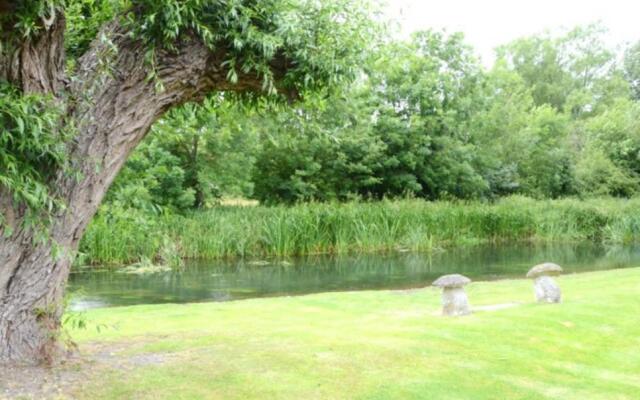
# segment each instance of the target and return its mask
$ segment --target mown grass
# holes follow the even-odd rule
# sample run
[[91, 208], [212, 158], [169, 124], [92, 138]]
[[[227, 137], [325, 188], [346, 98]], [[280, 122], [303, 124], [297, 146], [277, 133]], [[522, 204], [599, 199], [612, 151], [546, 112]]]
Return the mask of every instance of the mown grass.
[[109, 308], [89, 311], [85, 319], [113, 327], [99, 332], [93, 329], [72, 332], [86, 356], [101, 359], [111, 352], [110, 361], [99, 361], [91, 366], [93, 377], [71, 394], [74, 399], [297, 399], [560, 399], [637, 399], [640, 388], [640, 324], [637, 319], [640, 308], [640, 268], [559, 277], [565, 301], [558, 305], [534, 304], [531, 281], [523, 280], [472, 283], [467, 290], [473, 307], [517, 302], [515, 307], [478, 311], [467, 317], [451, 319], [439, 316], [440, 292], [431, 287], [422, 290], [330, 293], [290, 298], [253, 299], [239, 302]]
[[640, 241], [640, 199], [597, 199], [585, 201], [571, 199], [538, 201], [520, 197], [512, 197], [490, 204], [475, 202], [427, 202], [419, 200], [408, 200], [335, 204], [308, 203], [293, 206], [255, 207], [224, 206], [183, 216], [179, 215], [151, 216], [131, 211], [106, 210], [99, 214], [92, 223], [81, 244], [85, 262], [119, 264], [136, 261], [141, 257], [154, 258], [169, 245], [177, 250], [182, 258], [211, 259], [241, 257], [287, 256], [326, 253], [372, 252], [399, 249], [418, 251], [430, 251], [446, 246], [487, 242], [528, 240], [547, 241], [579, 241], [586, 240], [622, 244]]

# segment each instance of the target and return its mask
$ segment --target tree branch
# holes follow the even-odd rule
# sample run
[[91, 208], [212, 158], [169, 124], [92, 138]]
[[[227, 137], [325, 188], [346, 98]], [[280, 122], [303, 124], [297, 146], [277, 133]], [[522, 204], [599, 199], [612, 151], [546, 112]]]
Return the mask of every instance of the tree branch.
[[[79, 181], [71, 177], [61, 176], [56, 184], [70, 208], [67, 213], [67, 218], [58, 226], [61, 231], [68, 230], [70, 226], [76, 226], [73, 237], [79, 237], [100, 203], [105, 193], [133, 149], [145, 136], [153, 123], [169, 109], [189, 101], [200, 101], [208, 94], [215, 91], [262, 92], [262, 79], [256, 74], [239, 74], [237, 82], [232, 84], [227, 78], [228, 69], [224, 65], [226, 54], [223, 48], [214, 53], [194, 36], [183, 39], [176, 47], [178, 51], [159, 50], [156, 57], [155, 73], [165, 90], [157, 91], [155, 82], [149, 79], [152, 66], [145, 61], [147, 48], [143, 42], [133, 38], [116, 21], [103, 29], [99, 36], [109, 40], [95, 40], [88, 51], [78, 61], [77, 73], [70, 86], [69, 118], [77, 124], [78, 133], [70, 147], [74, 170], [83, 176]], [[277, 80], [285, 76], [287, 60], [278, 59], [274, 64], [273, 73]]]

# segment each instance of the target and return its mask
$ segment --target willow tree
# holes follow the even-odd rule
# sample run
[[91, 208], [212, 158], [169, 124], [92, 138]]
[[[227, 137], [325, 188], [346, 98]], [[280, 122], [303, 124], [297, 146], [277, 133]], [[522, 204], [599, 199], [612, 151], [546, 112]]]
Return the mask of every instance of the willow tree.
[[133, 148], [140, 142], [152, 125], [164, 112], [185, 102], [201, 100], [211, 92], [222, 91], [251, 95], [294, 98], [308, 91], [353, 77], [372, 26], [366, 3], [345, 0], [0, 0], [0, 363], [34, 363], [50, 356], [56, 348], [62, 310], [61, 302], [73, 255], [78, 243], [107, 190]]

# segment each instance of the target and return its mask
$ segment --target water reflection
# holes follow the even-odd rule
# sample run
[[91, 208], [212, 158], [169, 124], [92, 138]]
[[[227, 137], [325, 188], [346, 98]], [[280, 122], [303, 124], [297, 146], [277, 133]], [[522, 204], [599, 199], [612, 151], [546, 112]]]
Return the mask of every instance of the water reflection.
[[440, 275], [456, 272], [464, 274], [475, 280], [488, 280], [523, 276], [532, 265], [546, 261], [553, 261], [562, 265], [567, 273], [640, 266], [640, 247], [607, 247], [590, 244], [563, 244], [547, 245], [513, 244], [499, 246], [493, 245], [451, 249], [443, 253], [432, 255], [409, 253], [375, 254], [332, 257], [308, 257], [283, 261], [273, 260], [267, 265], [255, 265], [249, 261], [229, 262], [190, 262], [184, 270], [140, 276], [118, 273], [108, 269], [77, 271], [71, 275], [70, 284], [72, 290], [81, 289], [86, 295], [73, 301], [72, 308], [79, 309], [123, 305], [212, 301], [225, 301], [267, 296], [294, 295], [327, 291], [378, 289], [396, 289], [426, 286]]

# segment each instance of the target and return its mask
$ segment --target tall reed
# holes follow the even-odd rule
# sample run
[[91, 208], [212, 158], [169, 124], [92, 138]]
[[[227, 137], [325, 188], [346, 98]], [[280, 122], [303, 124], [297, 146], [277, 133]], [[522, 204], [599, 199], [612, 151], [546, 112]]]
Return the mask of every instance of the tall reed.
[[137, 260], [141, 257], [156, 258], [168, 243], [184, 258], [215, 259], [219, 258], [289, 256], [324, 253], [370, 252], [395, 250], [432, 251], [446, 246], [487, 242], [532, 240], [539, 241], [592, 241], [621, 244], [640, 241], [640, 199], [596, 199], [584, 201], [573, 199], [539, 201], [521, 197], [509, 197], [492, 204], [477, 202], [426, 202], [417, 199], [371, 202], [329, 203], [306, 203], [293, 206], [253, 207], [223, 206], [186, 215], [149, 216], [140, 212], [106, 209], [101, 211], [90, 226], [81, 244], [81, 251], [90, 263], [121, 264]]

